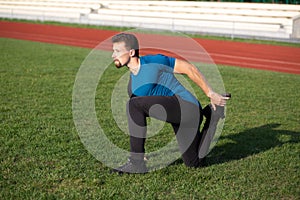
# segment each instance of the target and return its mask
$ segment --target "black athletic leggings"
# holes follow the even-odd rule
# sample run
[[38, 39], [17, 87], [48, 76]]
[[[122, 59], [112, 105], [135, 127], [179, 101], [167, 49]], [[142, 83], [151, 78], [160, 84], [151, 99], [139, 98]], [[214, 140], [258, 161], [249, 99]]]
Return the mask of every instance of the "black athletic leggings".
[[199, 129], [202, 122], [202, 114], [201, 107], [187, 101], [183, 100], [179, 97], [175, 96], [144, 96], [140, 97], [131, 97], [127, 104], [127, 109], [128, 123], [130, 135], [130, 143], [131, 159], [143, 159], [145, 151], [146, 129], [147, 124], [146, 121], [146, 117], [151, 117], [171, 123], [177, 139], [184, 163], [190, 167], [198, 167], [200, 164], [200, 160], [198, 154], [200, 144], [201, 136]]

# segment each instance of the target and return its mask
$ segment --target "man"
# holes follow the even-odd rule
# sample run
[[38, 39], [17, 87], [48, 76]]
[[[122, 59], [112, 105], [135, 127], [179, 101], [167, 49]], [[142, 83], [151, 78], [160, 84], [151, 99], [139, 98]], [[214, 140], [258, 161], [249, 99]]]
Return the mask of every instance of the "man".
[[153, 117], [171, 123], [174, 130], [185, 165], [189, 167], [200, 167], [203, 159], [199, 157], [199, 151], [203, 133], [200, 133], [199, 129], [202, 122], [203, 114], [200, 102], [186, 89], [185, 89], [175, 77], [174, 74], [185, 74], [202, 89], [206, 96], [210, 97], [211, 106], [214, 111], [218, 106], [224, 107], [229, 97], [224, 97], [214, 92], [207, 82], [205, 78], [194, 65], [182, 60], [166, 56], [160, 54], [154, 55], [139, 56], [139, 44], [137, 39], [133, 34], [121, 33], [112, 37], [113, 49], [112, 57], [117, 68], [127, 66], [131, 73], [128, 87], [128, 91], [130, 98], [127, 104], [127, 110], [128, 124], [130, 136], [130, 156], [126, 164], [114, 170], [115, 172], [138, 173], [147, 173], [147, 168], [144, 159], [145, 150], [146, 128], [146, 117]]

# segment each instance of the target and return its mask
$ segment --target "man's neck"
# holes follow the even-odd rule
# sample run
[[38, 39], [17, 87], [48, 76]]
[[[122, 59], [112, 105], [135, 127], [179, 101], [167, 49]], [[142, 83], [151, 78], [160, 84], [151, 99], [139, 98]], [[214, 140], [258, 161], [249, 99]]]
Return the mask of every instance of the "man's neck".
[[129, 65], [127, 65], [132, 74], [137, 75], [140, 69], [140, 59], [136, 57], [132, 57], [130, 63], [127, 64]]

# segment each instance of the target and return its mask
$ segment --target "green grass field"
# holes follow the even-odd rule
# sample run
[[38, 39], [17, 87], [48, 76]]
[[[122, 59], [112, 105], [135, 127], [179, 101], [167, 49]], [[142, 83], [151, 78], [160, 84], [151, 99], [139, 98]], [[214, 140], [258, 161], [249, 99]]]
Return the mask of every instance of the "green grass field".
[[[143, 175], [125, 175], [109, 174], [110, 169], [93, 157], [82, 144], [74, 125], [72, 114], [72, 92], [76, 74], [81, 64], [91, 50], [87, 49], [0, 38], [1, 109], [0, 146], [0, 199], [181, 199], [296, 199], [300, 199], [300, 95], [299, 90], [300, 76], [296, 75], [225, 66], [219, 66], [226, 89], [234, 96], [228, 104], [226, 123], [218, 143], [209, 156], [207, 168], [189, 169], [179, 160], [166, 168]], [[113, 83], [125, 70], [108, 69], [106, 93], [113, 90]], [[109, 123], [111, 119], [110, 110], [101, 107], [102, 103], [96, 103], [100, 118]], [[118, 145], [128, 148], [128, 137], [118, 137]], [[106, 99], [99, 90], [96, 100], [110, 104], [109, 94]], [[118, 132], [118, 128], [112, 123], [106, 128], [110, 131], [112, 140], [114, 139], [113, 133]], [[156, 143], [163, 143], [170, 138], [162, 137]], [[149, 140], [148, 148], [155, 148], [155, 143]], [[168, 126], [162, 131], [169, 132]]]

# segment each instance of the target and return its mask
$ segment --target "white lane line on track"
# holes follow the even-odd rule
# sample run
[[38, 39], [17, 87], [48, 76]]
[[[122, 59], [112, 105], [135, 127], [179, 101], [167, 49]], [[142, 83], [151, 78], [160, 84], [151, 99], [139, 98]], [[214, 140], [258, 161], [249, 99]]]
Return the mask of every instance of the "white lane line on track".
[[[215, 57], [221, 57], [235, 59], [243, 60], [248, 63], [250, 61], [255, 61], [269, 63], [290, 65], [299, 66], [300, 68], [300, 63], [294, 62], [285, 61], [275, 60], [260, 58], [247, 57], [243, 56], [230, 55], [226, 54], [214, 53], [202, 52], [204, 53], [195, 52], [184, 50], [177, 50], [181, 52], [187, 53], [193, 57], [192, 55], [194, 54], [194, 56], [199, 56], [196, 54], [207, 54], [211, 56], [209, 57], [214, 57], [214, 60], [216, 59]], [[203, 49], [205, 50], [204, 47]], [[220, 60], [219, 58], [218, 60]]]
[[0, 36], [2, 32], [5, 35], [15, 36], [21, 38], [26, 38], [34, 40], [40, 39], [44, 41], [55, 43], [55, 41], [63, 41], [67, 43], [76, 44], [78, 45], [76, 46], [81, 46], [78, 44], [82, 44], [93, 45], [97, 44], [97, 41], [80, 39], [79, 41], [76, 37], [75, 39], [68, 37], [56, 36], [39, 34], [29, 33], [18, 32], [6, 31], [0, 31]]
[[241, 56], [237, 56], [222, 54], [214, 53], [210, 53], [211, 56], [216, 56], [230, 58], [234, 58], [234, 59], [236, 58], [244, 60], [249, 60], [263, 62], [276, 63], [280, 64], [284, 64], [300, 66], [300, 63], [284, 61], [273, 60], [260, 58], [254, 58]]
[[295, 73], [299, 74], [300, 72], [300, 68], [291, 68], [279, 66], [270, 65], [258, 64], [248, 63], [250, 62], [245, 63], [241, 62], [237, 62], [225, 60], [219, 60], [216, 62], [225, 63], [227, 64], [225, 65], [230, 65], [242, 67], [246, 67], [256, 69], [265, 69], [279, 71], [283, 71]]

